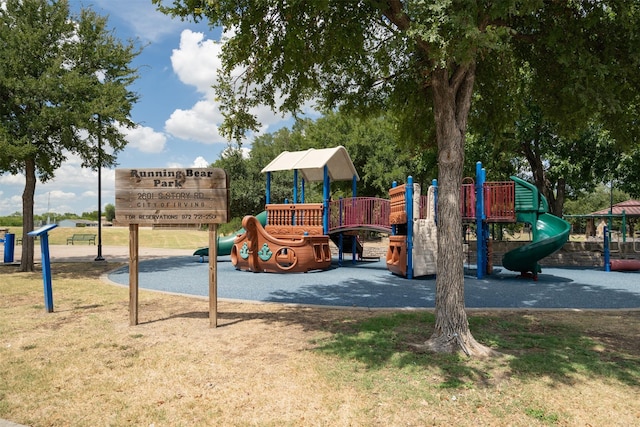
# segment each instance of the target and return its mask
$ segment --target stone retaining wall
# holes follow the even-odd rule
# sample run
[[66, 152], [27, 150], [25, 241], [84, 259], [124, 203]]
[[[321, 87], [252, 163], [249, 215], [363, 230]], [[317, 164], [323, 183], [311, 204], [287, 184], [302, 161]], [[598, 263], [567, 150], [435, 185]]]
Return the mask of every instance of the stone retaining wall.
[[[539, 261], [540, 265], [545, 266], [565, 266], [594, 267], [603, 266], [604, 261], [603, 257], [604, 245], [600, 242], [590, 242], [567, 242], [560, 250], [549, 256]], [[640, 242], [633, 242], [622, 243], [614, 242], [611, 247], [611, 251], [610, 255], [611, 259], [640, 259]], [[492, 241], [491, 244], [493, 253], [492, 260], [494, 265], [501, 265], [504, 253], [521, 246], [528, 244], [528, 242], [513, 241], [514, 242], [496, 242]], [[473, 241], [468, 244], [469, 250], [467, 254], [470, 263], [475, 263], [476, 255], [476, 242]]]
[[[603, 265], [603, 243], [594, 241], [577, 242], [573, 241], [565, 244], [560, 250], [546, 258], [539, 261], [542, 266], [550, 266], [598, 267]], [[640, 259], [640, 240], [635, 242], [612, 242], [610, 259]], [[493, 254], [492, 259], [494, 265], [501, 265], [504, 253], [530, 243], [525, 241], [491, 241]], [[363, 255], [367, 257], [376, 257], [385, 258], [388, 246], [376, 241], [373, 245], [365, 241]], [[476, 241], [470, 241], [465, 247], [465, 263], [476, 264]]]

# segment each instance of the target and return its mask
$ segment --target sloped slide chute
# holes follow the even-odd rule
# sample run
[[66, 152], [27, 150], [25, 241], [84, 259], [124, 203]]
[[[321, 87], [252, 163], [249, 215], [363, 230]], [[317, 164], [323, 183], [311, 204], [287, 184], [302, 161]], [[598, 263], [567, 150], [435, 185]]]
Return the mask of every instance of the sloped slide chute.
[[566, 242], [568, 238], [570, 230], [570, 224], [560, 218], [548, 213], [544, 213], [539, 216], [535, 224], [534, 238], [531, 243], [508, 252], [503, 256], [502, 265], [509, 270], [524, 273], [530, 272], [536, 275], [541, 271], [538, 261], [552, 254], [561, 248]]
[[532, 242], [528, 244], [505, 253], [502, 259], [502, 264], [504, 268], [524, 274], [532, 273], [535, 278], [541, 271], [538, 261], [561, 249], [568, 239], [570, 231], [570, 224], [557, 216], [548, 213], [548, 203], [545, 197], [539, 193], [537, 188], [532, 184], [516, 177], [510, 177], [516, 184], [516, 221], [529, 223], [533, 225], [532, 230]]
[[[225, 256], [230, 255], [235, 240], [237, 236], [244, 233], [246, 229], [242, 228], [232, 234], [228, 236], [220, 237], [217, 238], [217, 256]], [[209, 247], [198, 248], [193, 254], [195, 256], [200, 256], [202, 261], [204, 257], [209, 255]], [[266, 226], [267, 217], [267, 213], [268, 212], [264, 211], [259, 214], [256, 217], [262, 226]]]

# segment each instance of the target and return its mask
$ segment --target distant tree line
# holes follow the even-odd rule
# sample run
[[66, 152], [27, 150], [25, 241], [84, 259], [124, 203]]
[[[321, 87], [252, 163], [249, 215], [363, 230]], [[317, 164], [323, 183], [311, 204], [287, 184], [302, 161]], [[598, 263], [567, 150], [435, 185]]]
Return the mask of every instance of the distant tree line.
[[[602, 127], [594, 123], [585, 126], [584, 131], [573, 138], [561, 138], [554, 131], [555, 125], [542, 117], [539, 110], [534, 108], [525, 112], [514, 125], [512, 133], [492, 133], [478, 121], [468, 138], [464, 175], [475, 178], [475, 163], [480, 160], [487, 171], [487, 179], [491, 181], [509, 180], [509, 176], [516, 175], [531, 181], [538, 181], [555, 214], [585, 214], [607, 207], [610, 202], [608, 194], [603, 195], [603, 188], [614, 175], [614, 203], [640, 195], [640, 177], [634, 164], [640, 162], [640, 150], [634, 147], [622, 150]], [[316, 120], [300, 119], [290, 129], [286, 128], [256, 137], [249, 150], [235, 145], [229, 145], [212, 165], [226, 170], [231, 180], [230, 210], [233, 218], [264, 211], [266, 176], [260, 171], [283, 151], [294, 151], [343, 145], [349, 153], [360, 177], [357, 190], [359, 196], [387, 197], [393, 181], [404, 183], [409, 175], [425, 189], [437, 175], [436, 149], [415, 150], [402, 143], [402, 136], [394, 126], [392, 117], [365, 119], [338, 112], [331, 112]], [[271, 196], [274, 204], [293, 199], [293, 173], [287, 171], [272, 173]], [[306, 184], [305, 197], [308, 202], [321, 201], [322, 184]], [[332, 184], [332, 198], [351, 197], [351, 182]], [[615, 163], [616, 156], [623, 161]]]
[[[60, 221], [68, 219], [78, 219], [94, 221], [98, 221], [98, 211], [96, 210], [91, 212], [83, 212], [79, 214], [69, 212], [61, 214], [52, 212], [41, 214], [34, 214], [34, 222], [38, 224], [57, 223]], [[5, 226], [17, 227], [23, 225], [22, 212], [17, 211], [12, 214], [5, 216], [0, 216], [0, 225]], [[115, 208], [113, 204], [107, 204], [104, 209], [103, 213], [107, 221], [112, 221], [115, 217]]]

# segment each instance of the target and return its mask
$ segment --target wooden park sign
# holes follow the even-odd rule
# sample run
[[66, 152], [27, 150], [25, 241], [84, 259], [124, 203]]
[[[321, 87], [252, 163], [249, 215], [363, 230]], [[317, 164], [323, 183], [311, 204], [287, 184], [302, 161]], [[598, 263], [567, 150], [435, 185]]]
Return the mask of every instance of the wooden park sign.
[[217, 327], [217, 224], [228, 222], [229, 212], [229, 180], [224, 170], [211, 168], [174, 168], [168, 169], [141, 168], [137, 169], [116, 169], [116, 203], [115, 210], [117, 223], [129, 225], [129, 254], [130, 320], [130, 325], [138, 325], [138, 225], [185, 224], [209, 224], [209, 292], [210, 326]]

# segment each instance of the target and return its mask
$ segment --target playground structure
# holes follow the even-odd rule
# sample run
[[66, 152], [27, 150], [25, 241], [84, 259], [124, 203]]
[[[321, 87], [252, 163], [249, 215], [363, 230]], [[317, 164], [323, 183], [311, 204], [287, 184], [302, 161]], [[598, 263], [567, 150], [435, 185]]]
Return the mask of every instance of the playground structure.
[[[538, 261], [552, 254], [561, 248], [569, 238], [570, 226], [566, 221], [548, 213], [548, 202], [534, 185], [515, 177], [506, 182], [486, 182], [486, 172], [479, 161], [476, 165], [476, 181], [466, 177], [461, 189], [460, 201], [463, 224], [476, 223], [477, 237], [477, 264], [476, 275], [479, 279], [492, 272], [489, 224], [494, 223], [531, 223], [532, 241], [504, 254], [501, 264], [507, 269], [535, 279], [541, 270]], [[409, 278], [436, 273], [437, 237], [436, 215], [437, 197], [437, 181], [433, 181], [427, 196], [420, 196], [419, 189], [409, 178], [407, 185], [390, 189], [392, 234], [389, 238], [389, 249], [387, 255], [387, 268], [394, 273]]]
[[530, 276], [536, 279], [541, 270], [538, 261], [556, 252], [567, 242], [570, 231], [570, 224], [562, 219], [548, 213], [549, 209], [547, 200], [534, 185], [514, 176], [507, 182], [486, 182], [486, 172], [479, 161], [476, 165], [476, 182], [463, 184], [461, 199], [463, 222], [475, 222], [477, 237], [477, 279], [491, 273], [493, 267], [490, 262], [491, 242], [489, 235], [489, 223], [526, 223], [531, 225], [532, 241], [522, 246], [505, 253], [502, 259], [502, 266], [508, 270], [519, 272], [524, 276]]
[[[243, 231], [236, 236], [231, 251], [231, 261], [237, 269], [256, 272], [303, 272], [328, 269], [331, 265], [330, 239], [338, 248], [338, 265], [342, 265], [344, 253], [352, 252], [352, 263], [362, 259], [363, 248], [356, 231], [367, 230], [391, 234], [396, 246], [387, 254], [389, 270], [409, 278], [414, 277], [414, 271], [419, 275], [435, 274], [435, 258], [437, 251], [437, 238], [435, 222], [435, 190], [430, 190], [431, 204], [427, 202], [428, 197], [421, 197], [419, 185], [411, 182], [391, 190], [391, 200], [371, 197], [356, 197], [356, 184], [359, 178], [344, 146], [334, 148], [282, 153], [261, 171], [267, 174], [266, 197], [266, 221], [262, 222], [249, 215], [243, 219]], [[270, 190], [271, 172], [293, 169], [294, 175], [293, 203], [283, 204], [270, 204]], [[305, 182], [323, 182], [323, 203], [304, 203]], [[331, 181], [352, 181], [352, 197], [330, 200], [330, 187]], [[403, 225], [406, 230], [406, 224], [413, 224], [409, 238], [395, 232]], [[417, 258], [413, 246], [421, 250], [421, 256]], [[412, 207], [415, 203], [417, 213], [414, 218]], [[303, 177], [299, 186], [299, 173]], [[411, 204], [404, 201], [416, 199]]]
[[[242, 225], [246, 232], [237, 237], [231, 250], [231, 260], [236, 269], [258, 272], [304, 272], [316, 269], [328, 269], [331, 264], [331, 255], [328, 236], [322, 234], [322, 227], [314, 214], [321, 211], [315, 206], [311, 206], [306, 205], [284, 205], [291, 208], [298, 220], [296, 224], [269, 225], [265, 227], [253, 216], [244, 216]], [[285, 211], [269, 204], [267, 213], [274, 213], [279, 216]]]
[[[356, 199], [356, 184], [359, 178], [352, 162], [345, 148], [340, 146], [333, 148], [290, 152], [284, 151], [261, 171], [267, 175], [266, 188], [266, 205], [267, 219], [264, 226], [251, 216], [246, 216], [243, 220], [244, 233], [237, 236], [231, 249], [231, 261], [237, 269], [256, 272], [306, 272], [312, 270], [323, 270], [331, 267], [331, 254], [329, 246], [330, 234], [337, 234], [341, 261], [344, 247], [344, 233], [350, 230], [349, 225], [342, 221], [331, 229], [330, 210], [330, 181], [352, 181], [354, 206], [363, 202]], [[271, 204], [271, 172], [293, 170], [294, 177], [293, 194], [293, 204]], [[308, 182], [323, 182], [323, 203], [305, 203], [304, 185]], [[355, 236], [351, 236], [351, 245], [354, 261], [360, 251]], [[350, 217], [346, 206], [336, 216], [340, 219]], [[299, 186], [299, 174], [302, 180]]]
[[[355, 232], [362, 230], [371, 230], [389, 234], [389, 245], [386, 256], [387, 268], [393, 273], [410, 279], [436, 273], [437, 242], [437, 180], [433, 181], [426, 194], [422, 196], [420, 186], [408, 178], [407, 183], [399, 186], [395, 182], [389, 192], [389, 199], [356, 197], [356, 185], [359, 178], [345, 147], [307, 150], [296, 152], [283, 152], [261, 171], [266, 174], [266, 210], [257, 217], [247, 216], [243, 219], [243, 227], [235, 236], [219, 239], [218, 244], [219, 255], [230, 254], [232, 263], [237, 269], [256, 272], [286, 273], [328, 269], [331, 265], [330, 239], [338, 248], [338, 265], [342, 265], [344, 252], [352, 252], [352, 263], [362, 259], [362, 245]], [[461, 190], [461, 212], [464, 223], [475, 222], [478, 235], [477, 277], [481, 278], [491, 272], [489, 231], [488, 224], [524, 222], [532, 225], [533, 242], [506, 253], [503, 258], [503, 267], [535, 278], [541, 270], [538, 261], [561, 248], [568, 239], [570, 227], [567, 222], [548, 213], [547, 201], [532, 184], [513, 176], [509, 182], [486, 182], [484, 170], [479, 162], [476, 168], [476, 183], [465, 181]], [[293, 170], [293, 203], [272, 204], [270, 190], [271, 172]], [[332, 181], [352, 181], [352, 197], [330, 200], [330, 185]], [[305, 203], [305, 182], [323, 182], [323, 203]], [[200, 248], [193, 255], [208, 256], [208, 248]]]
[[437, 248], [436, 204], [437, 181], [433, 180], [426, 196], [422, 196], [420, 186], [412, 182], [412, 177], [408, 177], [406, 184], [398, 186], [395, 182], [389, 192], [390, 196], [390, 216], [391, 232], [386, 260], [387, 269], [393, 273], [410, 279], [421, 276], [436, 274]]

